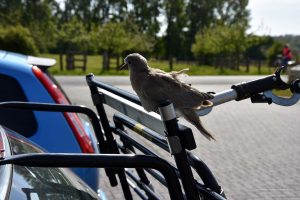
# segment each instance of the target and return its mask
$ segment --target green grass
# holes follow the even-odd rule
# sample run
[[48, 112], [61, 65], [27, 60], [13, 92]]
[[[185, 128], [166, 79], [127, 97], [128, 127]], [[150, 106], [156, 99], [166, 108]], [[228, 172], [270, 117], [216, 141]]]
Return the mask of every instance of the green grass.
[[[66, 63], [65, 62], [65, 56], [63, 60], [64, 70], [60, 71], [60, 64], [59, 55], [55, 54], [44, 54], [40, 56], [42, 57], [53, 58], [57, 61], [56, 65], [50, 68], [50, 73], [57, 75], [85, 75], [91, 73], [98, 75], [128, 75], [128, 70], [116, 71], [116, 59], [111, 59], [111, 71], [102, 71], [102, 56], [98, 55], [88, 55], [87, 70], [88, 71], [84, 72], [80, 69], [76, 69], [72, 71], [65, 70]], [[211, 66], [201, 66], [191, 63], [175, 63], [173, 71], [178, 71], [186, 68], [190, 68], [189, 69], [188, 75], [256, 75], [260, 74], [261, 75], [266, 75], [274, 73], [274, 68], [270, 69], [269, 67], [263, 66], [261, 69], [261, 73], [258, 73], [258, 68], [255, 66], [251, 66], [248, 74], [246, 71], [246, 67], [241, 66], [239, 71], [226, 69], [225, 71], [221, 72], [218, 68]], [[152, 67], [161, 69], [165, 71], [169, 71], [168, 62], [166, 61], [159, 61], [150, 59], [148, 64]], [[287, 97], [291, 96], [293, 94], [288, 90], [276, 90], [272, 91], [278, 96]]]
[[278, 96], [282, 97], [287, 98], [292, 96], [292, 92], [288, 89], [284, 90], [279, 90], [275, 89], [274, 91], [273, 89], [273, 93]]
[[[111, 59], [110, 64], [111, 69], [108, 71], [102, 71], [102, 56], [98, 55], [89, 55], [87, 62], [87, 70], [84, 72], [80, 69], [71, 70], [71, 71], [65, 69], [66, 64], [64, 55], [63, 60], [64, 69], [60, 71], [60, 60], [58, 54], [42, 54], [41, 57], [55, 58], [57, 62], [56, 65], [50, 68], [50, 73], [57, 75], [85, 75], [89, 73], [92, 73], [96, 75], [128, 75], [128, 70], [116, 71], [116, 59]], [[211, 66], [197, 65], [193, 63], [180, 63], [174, 62], [173, 71], [178, 71], [185, 68], [189, 68], [188, 75], [255, 75], [260, 74], [263, 75], [273, 73], [274, 69], [270, 70], [270, 68], [265, 66], [261, 66], [261, 72], [259, 73], [257, 66], [251, 66], [249, 72], [247, 72], [245, 67], [241, 66], [239, 71], [235, 70], [225, 69], [227, 70], [222, 71], [218, 68]], [[168, 62], [166, 61], [159, 61], [150, 59], [148, 64], [152, 67], [161, 69], [165, 71], [169, 71]], [[123, 62], [120, 60], [120, 65]]]

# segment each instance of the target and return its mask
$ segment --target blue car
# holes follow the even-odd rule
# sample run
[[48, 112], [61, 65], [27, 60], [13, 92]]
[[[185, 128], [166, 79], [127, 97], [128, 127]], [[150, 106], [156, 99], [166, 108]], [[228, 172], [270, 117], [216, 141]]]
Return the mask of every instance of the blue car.
[[[88, 120], [75, 113], [43, 112], [33, 111], [8, 110], [0, 109], [0, 124], [5, 126], [21, 134], [27, 138], [41, 146], [49, 152], [74, 153], [98, 153], [97, 141], [94, 133]], [[72, 104], [68, 98], [54, 78], [47, 72], [47, 68], [55, 64], [56, 60], [34, 57], [0, 50], [0, 102], [15, 101], [66, 104]], [[72, 169], [81, 178], [92, 188], [96, 191], [99, 189], [99, 178], [100, 174], [98, 169], [90, 168]]]
[[[99, 200], [103, 199], [98, 196], [96, 192], [86, 185], [81, 179], [68, 169], [49, 167], [33, 167], [17, 165], [12, 165], [0, 165], [0, 186], [1, 190], [0, 195], [0, 199], [22, 200], [35, 199], [71, 199], [94, 200]], [[44, 153], [44, 150], [35, 144], [18, 134], [0, 125], [0, 145], [1, 149], [0, 158], [3, 159], [21, 154], [38, 153]]]

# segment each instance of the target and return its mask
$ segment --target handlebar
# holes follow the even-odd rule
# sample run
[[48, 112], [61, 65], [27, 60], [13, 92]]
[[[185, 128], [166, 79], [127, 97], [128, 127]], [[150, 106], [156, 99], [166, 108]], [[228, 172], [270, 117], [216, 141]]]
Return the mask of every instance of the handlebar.
[[239, 101], [248, 98], [265, 91], [275, 89], [280, 89], [282, 90], [287, 89], [291, 86], [290, 85], [286, 83], [281, 79], [280, 75], [284, 67], [281, 67], [276, 70], [275, 74], [259, 79], [248, 82], [243, 82], [232, 86], [231, 88], [235, 90], [237, 93], [237, 97], [235, 100]]
[[[238, 101], [246, 99], [251, 98], [252, 103], [270, 103], [268, 104], [274, 103], [278, 105], [285, 106], [290, 106], [295, 104], [299, 101], [300, 97], [300, 80], [298, 79], [293, 82], [294, 83], [289, 84], [284, 82], [281, 77], [281, 74], [285, 67], [281, 67], [276, 70], [275, 74], [252, 81], [239, 83], [232, 86], [231, 89], [215, 94], [213, 99], [211, 101], [213, 102], [213, 106], [215, 106], [234, 100]], [[275, 95], [272, 92], [273, 89], [279, 89], [281, 90], [290, 89], [293, 94], [290, 98], [283, 98]], [[208, 114], [212, 110], [212, 106], [208, 108], [206, 108], [200, 109], [196, 113], [201, 116]]]

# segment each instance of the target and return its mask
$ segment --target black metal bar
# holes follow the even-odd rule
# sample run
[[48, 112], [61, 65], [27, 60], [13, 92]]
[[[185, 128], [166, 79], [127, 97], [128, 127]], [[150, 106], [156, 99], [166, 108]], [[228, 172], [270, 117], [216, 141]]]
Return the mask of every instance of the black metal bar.
[[192, 200], [199, 200], [199, 195], [197, 191], [195, 180], [193, 176], [191, 168], [189, 164], [186, 152], [182, 144], [181, 143], [179, 135], [180, 134], [177, 120], [175, 111], [172, 103], [168, 102], [166, 102], [160, 106], [159, 107], [159, 111], [160, 113], [166, 129], [166, 133], [170, 151], [174, 156], [175, 161], [181, 176], [182, 183], [187, 199]]
[[147, 185], [142, 182], [144, 181], [139, 180], [135, 175], [128, 170], [125, 170], [126, 174], [136, 183], [138, 187], [145, 191], [145, 192], [149, 198], [149, 199], [154, 200], [158, 200], [160, 199], [151, 188]]
[[[111, 131], [108, 119], [103, 105], [103, 101], [104, 101], [102, 96], [101, 93], [99, 93], [96, 86], [91, 86], [89, 85], [90, 90], [93, 102], [95, 106], [99, 116], [100, 116], [100, 120], [107, 140], [110, 144], [113, 144], [114, 142], [115, 139], [113, 138], [112, 131]], [[115, 151], [117, 151], [117, 149], [112, 150]], [[112, 146], [113, 147], [114, 145], [112, 145]]]
[[[187, 154], [190, 165], [194, 168], [206, 187], [207, 187], [216, 192], [221, 195], [222, 190], [211, 171], [210, 170], [204, 162], [190, 152], [187, 151]], [[124, 124], [127, 127], [134, 131], [139, 132], [139, 135], [143, 136], [146, 139], [152, 142], [162, 148], [166, 151], [169, 152], [167, 141], [165, 139], [158, 137], [160, 136], [150, 129], [146, 128], [148, 127], [139, 128], [138, 131], [135, 127], [137, 123], [129, 118], [123, 115], [117, 114], [114, 115], [114, 120]], [[145, 153], [149, 153], [149, 151], [142, 150], [146, 147], [140, 145], [139, 150], [140, 150]], [[130, 136], [124, 138], [124, 134], [119, 132], [116, 134], [119, 134], [121, 138], [127, 139], [128, 140]], [[155, 155], [153, 152], [149, 155]], [[141, 124], [137, 126], [141, 127]], [[131, 143], [133, 139], [129, 141]]]
[[116, 129], [113, 131], [123, 139], [127, 140], [128, 141], [135, 147], [142, 152], [147, 155], [150, 155], [159, 157], [158, 155], [149, 149], [144, 146], [128, 135], [123, 131], [119, 129]]
[[[148, 154], [146, 155], [159, 156], [153, 152], [142, 145], [126, 134], [121, 130], [116, 129], [116, 130], [113, 131], [121, 137], [119, 138], [122, 138], [129, 141], [129, 142], [133, 144], [134, 147], [138, 149], [143, 153]], [[163, 185], [167, 188], [167, 184], [165, 180], [160, 174], [153, 170], [148, 168], [144, 169], [153, 177]], [[170, 163], [169, 163], [173, 168], [179, 178], [180, 178], [180, 174], [178, 169]], [[118, 143], [118, 147], [122, 150], [122, 149], [127, 152], [126, 153], [134, 153], [132, 152], [128, 152], [131, 151], [127, 149], [127, 151], [126, 150], [122, 145]], [[198, 184], [197, 187], [199, 191], [208, 190], [204, 188], [203, 185]], [[212, 193], [206, 191], [203, 193], [207, 194], [211, 194]], [[185, 198], [185, 195], [184, 196]]]
[[129, 184], [128, 184], [125, 172], [123, 168], [121, 168], [117, 170], [117, 172], [120, 182], [123, 192], [124, 196], [126, 200], [133, 200], [133, 199], [129, 186]]
[[[94, 76], [91, 74], [86, 76], [86, 79], [89, 86], [93, 102], [95, 106], [100, 117], [100, 119], [102, 126], [104, 130], [105, 136], [108, 144], [107, 147], [110, 151], [110, 153], [115, 153], [119, 154], [118, 146], [117, 145], [116, 141], [113, 136], [107, 116], [103, 105], [104, 101], [103, 96], [98, 91], [97, 86], [91, 84], [91, 80]], [[123, 190], [123, 194], [124, 194], [126, 200], [132, 200], [132, 196], [126, 177], [124, 169], [119, 169], [115, 172], [118, 174], [121, 185]], [[118, 183], [116, 182], [111, 182], [111, 185], [114, 186]]]
[[[191, 165], [196, 171], [204, 183], [206, 187], [207, 187], [220, 194], [221, 192], [221, 188], [216, 181], [216, 180], [211, 172], [208, 167], [204, 163], [191, 153], [187, 151], [188, 155], [188, 161], [189, 159]], [[158, 156], [156, 154], [137, 142], [132, 138], [121, 131], [119, 130], [114, 131], [122, 138], [126, 139], [127, 140], [131, 143], [137, 148], [144, 153], [148, 154], [149, 155], [154, 155]], [[133, 124], [135, 123], [130, 123], [130, 121], [127, 121], [126, 117], [121, 115], [120, 119], [116, 114], [116, 119], [117, 119], [123, 122], [127, 125], [134, 130], [134, 126]], [[165, 141], [160, 144], [162, 144], [166, 147], [163, 149], [168, 148], [166, 141], [164, 140]], [[148, 139], [150, 137], [155, 137], [155, 133], [144, 138]], [[156, 175], [152, 173], [151, 175], [157, 179], [161, 178]], [[180, 177], [179, 172], [174, 166], [174, 169], [178, 175]], [[148, 129], [142, 129], [142, 131], [146, 131]], [[153, 141], [154, 140], [150, 138], [149, 141]], [[163, 184], [162, 180], [159, 181]]]
[[[140, 178], [143, 183], [149, 186], [151, 186], [151, 184], [145, 173], [143, 169], [136, 169], [137, 173], [138, 174]], [[121, 140], [123, 142], [125, 150], [126, 149], [131, 149], [129, 150], [135, 154], [135, 151], [132, 145], [125, 140], [122, 140], [122, 137]], [[122, 123], [119, 123], [119, 122], [115, 120], [115, 119], [114, 117], [115, 128], [119, 129], [123, 131], [124, 131], [125, 134], [126, 132]]]
[[131, 180], [127, 179], [127, 181], [129, 185], [139, 197], [143, 200], [149, 200], [147, 196], [140, 190], [140, 188], [135, 185]]
[[[149, 155], [159, 157], [157, 154], [152, 151], [136, 141], [136, 140], [132, 138], [128, 135], [123, 132], [122, 130], [116, 129], [113, 131], [120, 136], [120, 137], [125, 139], [127, 140], [135, 147], [143, 153], [147, 155]], [[180, 176], [180, 174], [177, 168], [170, 163], [168, 163], [172, 166], [176, 173], [179, 178]]]
[[161, 135], [155, 132], [139, 123], [124, 115], [118, 113], [113, 116], [114, 120], [115, 121], [119, 122], [126, 126], [128, 128], [134, 131], [149, 141], [155, 144], [166, 151], [169, 152], [169, 149], [166, 141], [165, 138], [162, 138]]
[[47, 103], [27, 102], [23, 102], [11, 101], [9, 102], [1, 102], [0, 104], [0, 108], [8, 109], [27, 110], [41, 111], [54, 112], [71, 112], [84, 114], [88, 116], [91, 122], [96, 136], [98, 140], [101, 145], [99, 145], [99, 148], [102, 152], [105, 149], [101, 149], [104, 144], [104, 140], [101, 127], [99, 123], [99, 120], [97, 116], [94, 112], [94, 111], [84, 106], [67, 105], [59, 104]]
[[[144, 170], [146, 171], [152, 176], [165, 186], [167, 187], [167, 185], [163, 177], [161, 176], [159, 176], [159, 174], [148, 168]], [[176, 168], [170, 163], [169, 163], [173, 168], [179, 178], [179, 173], [177, 168]], [[143, 153], [145, 153], [144, 150], [145, 149], [138, 149]], [[154, 154], [148, 154], [146, 155], [157, 156]], [[121, 143], [120, 145], [119, 143], [119, 148], [122, 149]]]
[[163, 185], [166, 187], [168, 187], [167, 184], [167, 183], [165, 179], [162, 175], [158, 173], [154, 170], [149, 168], [146, 168], [148, 169], [144, 169], [152, 176]]
[[198, 190], [201, 197], [201, 198], [205, 199], [216, 200], [226, 200], [226, 198], [217, 193], [216, 193], [213, 191], [208, 189], [201, 184], [200, 183], [196, 183], [197, 190]]
[[[200, 194], [208, 199], [222, 200], [226, 200], [225, 199], [224, 197], [215, 195], [212, 191], [208, 189], [203, 185], [197, 182], [196, 184], [197, 190], [198, 188], [199, 194]], [[158, 181], [163, 185], [167, 187], [167, 184], [163, 176], [155, 171], [155, 170], [149, 168], [145, 170], [151, 175]], [[185, 199], [185, 194], [184, 197]], [[221, 193], [220, 195], [222, 195]]]
[[221, 194], [222, 190], [221, 186], [219, 186], [219, 185], [211, 171], [205, 163], [196, 156], [189, 152], [187, 152], [189, 161], [191, 165], [196, 171], [198, 175], [199, 175], [206, 187], [207, 187], [219, 194]]
[[[154, 170], [149, 168], [146, 168], [145, 171], [146, 171], [159, 182], [166, 187], [168, 187], [167, 183], [166, 182], [166, 181], [163, 176], [162, 176]], [[172, 164], [168, 163], [172, 166], [178, 177], [180, 176], [177, 168], [175, 168]], [[136, 147], [137, 148], [141, 151], [144, 153], [146, 153], [143, 149], [139, 149], [140, 148]], [[118, 148], [123, 149], [122, 145], [120, 144], [117, 145], [120, 147]], [[155, 156], [154, 152], [153, 154], [146, 154], [149, 155], [153, 155]], [[128, 151], [127, 153], [129, 153]], [[184, 196], [185, 198], [185, 195]]]
[[100, 88], [104, 89], [110, 92], [126, 99], [139, 105], [141, 105], [141, 103], [138, 97], [135, 95], [131, 93], [118, 88], [112, 86], [108, 84], [106, 84], [102, 82], [96, 81], [93, 74], [89, 74], [88, 76], [87, 74], [87, 79], [88, 85], [91, 85], [96, 86]]
[[171, 166], [164, 160], [160, 158], [155, 157], [146, 155], [128, 155], [110, 154], [106, 155], [86, 154], [66, 154], [44, 153], [38, 153], [34, 154], [24, 154], [16, 155], [0, 160], [0, 165], [8, 164], [12, 164], [24, 166], [41, 167], [75, 167], [106, 168], [152, 168], [157, 170], [161, 172], [165, 178], [167, 183], [171, 199], [183, 199], [182, 191], [178, 180], [175, 172]]

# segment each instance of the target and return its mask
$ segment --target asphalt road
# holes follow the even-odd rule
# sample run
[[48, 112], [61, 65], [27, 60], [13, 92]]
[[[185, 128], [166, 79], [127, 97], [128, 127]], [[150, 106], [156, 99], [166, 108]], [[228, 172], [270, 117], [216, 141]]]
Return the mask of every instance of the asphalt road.
[[[208, 165], [225, 191], [226, 195], [230, 199], [300, 199], [300, 122], [299, 118], [300, 110], [300, 103], [290, 107], [284, 107], [272, 104], [252, 104], [249, 99], [238, 102], [234, 101], [215, 107], [209, 115], [202, 117], [202, 120], [206, 128], [212, 131], [217, 140], [214, 142], [209, 142], [193, 128], [194, 135], [197, 143], [197, 149], [192, 151]], [[205, 77], [189, 77], [185, 79], [195, 87], [202, 91], [210, 91], [219, 92], [230, 88], [231, 84], [260, 78], [255, 76], [215, 76]], [[88, 88], [83, 77], [70, 77], [58, 76], [57, 79], [60, 83], [75, 105], [76, 104], [84, 105], [93, 108]], [[128, 77], [96, 77], [96, 79], [132, 92]], [[103, 188], [107, 195], [108, 199], [123, 199], [118, 192], [104, 183]], [[160, 152], [165, 159], [170, 159], [169, 155]], [[167, 194], [161, 194], [162, 197], [167, 199]], [[189, 125], [184, 120], [180, 120], [180, 122]]]

